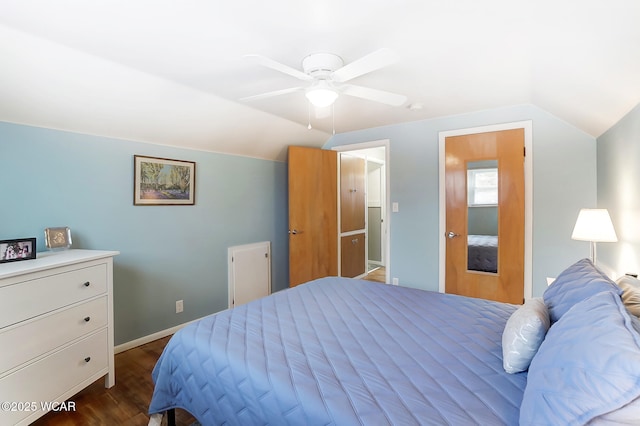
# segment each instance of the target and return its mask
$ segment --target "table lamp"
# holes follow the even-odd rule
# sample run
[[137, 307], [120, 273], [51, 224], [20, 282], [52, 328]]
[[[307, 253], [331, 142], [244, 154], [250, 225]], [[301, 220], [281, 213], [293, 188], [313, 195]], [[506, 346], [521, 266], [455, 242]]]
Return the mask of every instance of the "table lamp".
[[581, 209], [578, 216], [571, 238], [574, 240], [587, 241], [591, 242], [591, 249], [590, 253], [592, 262], [596, 265], [596, 242], [614, 242], [618, 241], [610, 216], [607, 209]]

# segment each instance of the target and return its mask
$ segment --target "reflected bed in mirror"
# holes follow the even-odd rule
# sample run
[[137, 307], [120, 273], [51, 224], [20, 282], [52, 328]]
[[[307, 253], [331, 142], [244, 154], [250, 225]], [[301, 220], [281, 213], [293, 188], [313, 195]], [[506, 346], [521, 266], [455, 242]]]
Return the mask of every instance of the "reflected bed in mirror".
[[468, 235], [468, 270], [483, 272], [497, 273], [497, 259], [498, 237], [494, 235]]

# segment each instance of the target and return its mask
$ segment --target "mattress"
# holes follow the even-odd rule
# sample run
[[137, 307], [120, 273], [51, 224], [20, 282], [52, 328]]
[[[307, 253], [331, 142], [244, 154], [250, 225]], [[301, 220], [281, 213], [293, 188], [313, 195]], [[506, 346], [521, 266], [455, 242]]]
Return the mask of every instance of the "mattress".
[[468, 265], [467, 269], [471, 270], [497, 273], [497, 259], [498, 237], [490, 235], [468, 235]]
[[307, 425], [388, 424], [469, 424], [512, 425], [518, 423], [519, 410], [526, 381], [526, 373], [508, 374], [503, 370], [501, 336], [506, 322], [516, 306], [507, 304], [351, 279], [334, 277], [316, 280], [205, 318], [182, 329], [171, 338], [152, 373], [155, 387], [149, 410], [151, 414], [179, 407], [187, 410], [204, 425], [303, 424]]

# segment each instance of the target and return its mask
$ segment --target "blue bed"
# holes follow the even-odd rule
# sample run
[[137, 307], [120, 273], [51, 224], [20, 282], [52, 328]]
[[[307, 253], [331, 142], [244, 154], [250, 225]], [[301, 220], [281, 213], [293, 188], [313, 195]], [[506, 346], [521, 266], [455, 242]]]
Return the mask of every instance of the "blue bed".
[[205, 318], [184, 328], [172, 337], [153, 371], [155, 388], [149, 411], [153, 414], [180, 407], [188, 411], [204, 425], [237, 425], [270, 424], [311, 425], [394, 424], [517, 425], [528, 373], [508, 374], [503, 369], [501, 339], [505, 324], [517, 307], [513, 305], [344, 278], [325, 278], [276, 293], [265, 298]]

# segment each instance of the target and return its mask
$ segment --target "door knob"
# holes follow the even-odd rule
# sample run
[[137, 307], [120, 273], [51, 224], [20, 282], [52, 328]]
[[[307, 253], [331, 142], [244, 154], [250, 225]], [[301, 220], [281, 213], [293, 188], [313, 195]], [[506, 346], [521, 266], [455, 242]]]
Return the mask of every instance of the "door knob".
[[291, 230], [289, 230], [289, 234], [295, 235], [302, 232], [303, 231], [299, 231], [295, 229]]
[[460, 235], [451, 231], [450, 231], [445, 234], [447, 238], [452, 239], [459, 236]]

